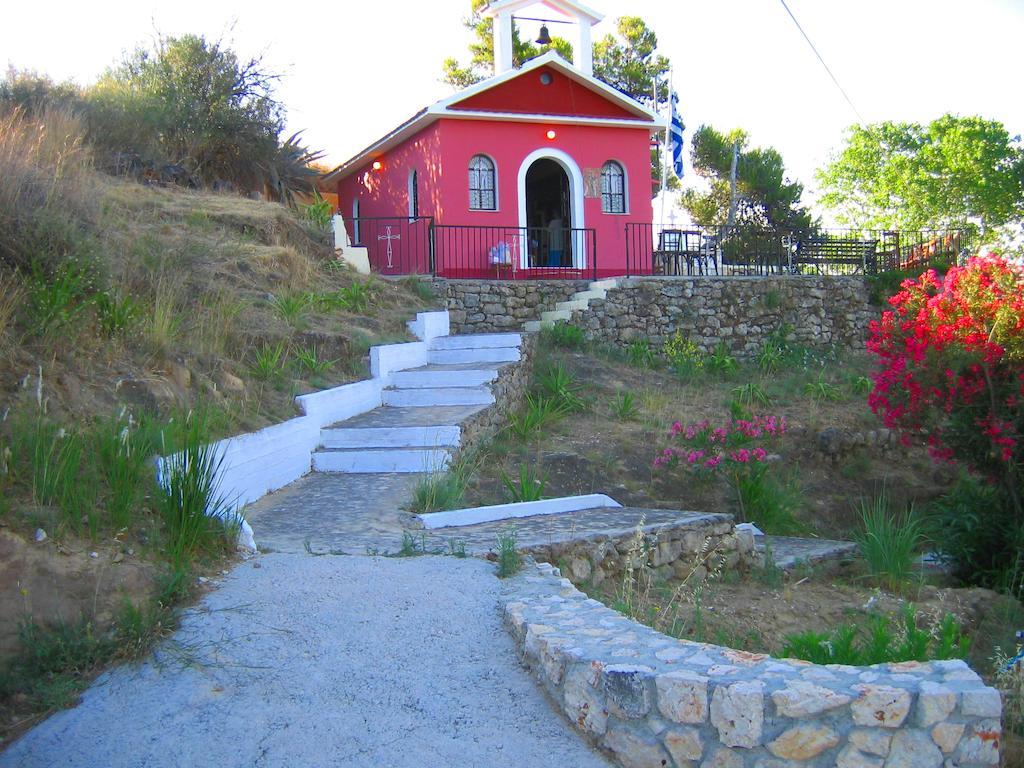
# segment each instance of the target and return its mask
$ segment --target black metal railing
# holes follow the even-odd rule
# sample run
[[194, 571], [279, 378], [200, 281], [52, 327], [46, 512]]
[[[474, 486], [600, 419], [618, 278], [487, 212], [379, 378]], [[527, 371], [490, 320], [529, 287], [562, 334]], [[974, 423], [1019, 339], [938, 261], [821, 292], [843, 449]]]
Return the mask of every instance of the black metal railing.
[[597, 278], [597, 243], [595, 230], [588, 228], [568, 228], [552, 231], [547, 228], [457, 225], [434, 224], [433, 231], [435, 276], [451, 278], [519, 279], [566, 279]]
[[972, 248], [971, 234], [965, 230], [934, 230], [906, 231], [818, 228], [807, 230], [790, 230], [743, 226], [724, 226], [685, 230], [644, 223], [627, 223], [626, 228], [626, 270], [629, 275], [727, 274], [732, 275], [804, 274], [825, 275], [868, 275], [927, 266], [939, 266], [957, 263]]
[[366, 247], [371, 270], [382, 275], [433, 274], [433, 217], [361, 217], [345, 220], [346, 230], [352, 245]]

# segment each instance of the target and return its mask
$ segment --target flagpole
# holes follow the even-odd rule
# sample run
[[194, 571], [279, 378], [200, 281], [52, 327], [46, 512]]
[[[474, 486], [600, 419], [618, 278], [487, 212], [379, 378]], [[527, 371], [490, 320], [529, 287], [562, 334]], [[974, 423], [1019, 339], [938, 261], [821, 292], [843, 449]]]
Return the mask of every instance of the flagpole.
[[[660, 167], [661, 177], [660, 196], [661, 194], [659, 227], [662, 232], [664, 229], [665, 195], [667, 182], [666, 161], [669, 150], [669, 138], [668, 127], [666, 126], [663, 136]], [[653, 78], [656, 109], [658, 104], [658, 92], [657, 75]], [[669, 106], [671, 106], [671, 68], [670, 70]]]

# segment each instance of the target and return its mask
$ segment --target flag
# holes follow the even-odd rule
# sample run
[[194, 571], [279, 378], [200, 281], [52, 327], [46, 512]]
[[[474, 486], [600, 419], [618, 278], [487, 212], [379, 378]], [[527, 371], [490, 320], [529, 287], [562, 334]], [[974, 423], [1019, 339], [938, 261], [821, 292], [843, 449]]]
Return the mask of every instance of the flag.
[[678, 111], [678, 97], [676, 93], [672, 92], [670, 101], [671, 101], [670, 145], [673, 162], [674, 171], [677, 177], [681, 179], [684, 173], [683, 158], [683, 135], [684, 125]]

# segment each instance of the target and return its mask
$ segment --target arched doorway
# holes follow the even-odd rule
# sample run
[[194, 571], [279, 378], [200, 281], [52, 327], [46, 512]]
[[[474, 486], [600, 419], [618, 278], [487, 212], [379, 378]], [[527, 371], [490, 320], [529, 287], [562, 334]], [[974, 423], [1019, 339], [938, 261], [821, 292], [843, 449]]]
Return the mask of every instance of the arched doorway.
[[568, 176], [560, 164], [549, 158], [542, 158], [535, 161], [527, 170], [525, 185], [525, 193], [528, 233], [531, 249], [531, 267], [567, 267], [572, 265], [572, 239], [569, 235], [573, 226], [570, 202], [570, 188]]
[[584, 226], [582, 173], [572, 157], [559, 149], [543, 148], [535, 151], [525, 158], [520, 167], [518, 176], [519, 224], [526, 232], [528, 245], [521, 258], [522, 267], [565, 267], [582, 268], [586, 259], [585, 249], [575, 236]]

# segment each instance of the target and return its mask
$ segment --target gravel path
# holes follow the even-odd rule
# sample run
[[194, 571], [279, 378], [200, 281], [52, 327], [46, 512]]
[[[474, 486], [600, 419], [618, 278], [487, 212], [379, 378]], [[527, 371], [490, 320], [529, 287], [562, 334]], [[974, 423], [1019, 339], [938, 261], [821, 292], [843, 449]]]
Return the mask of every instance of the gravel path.
[[520, 664], [497, 610], [500, 583], [485, 560], [432, 557], [406, 559], [268, 554], [239, 566], [185, 618], [181, 629], [143, 665], [118, 668], [102, 676], [85, 694], [80, 705], [49, 718], [0, 755], [0, 766], [134, 767], [193, 766], [395, 766], [489, 766], [586, 768], [611, 764], [587, 747], [553, 708]]

